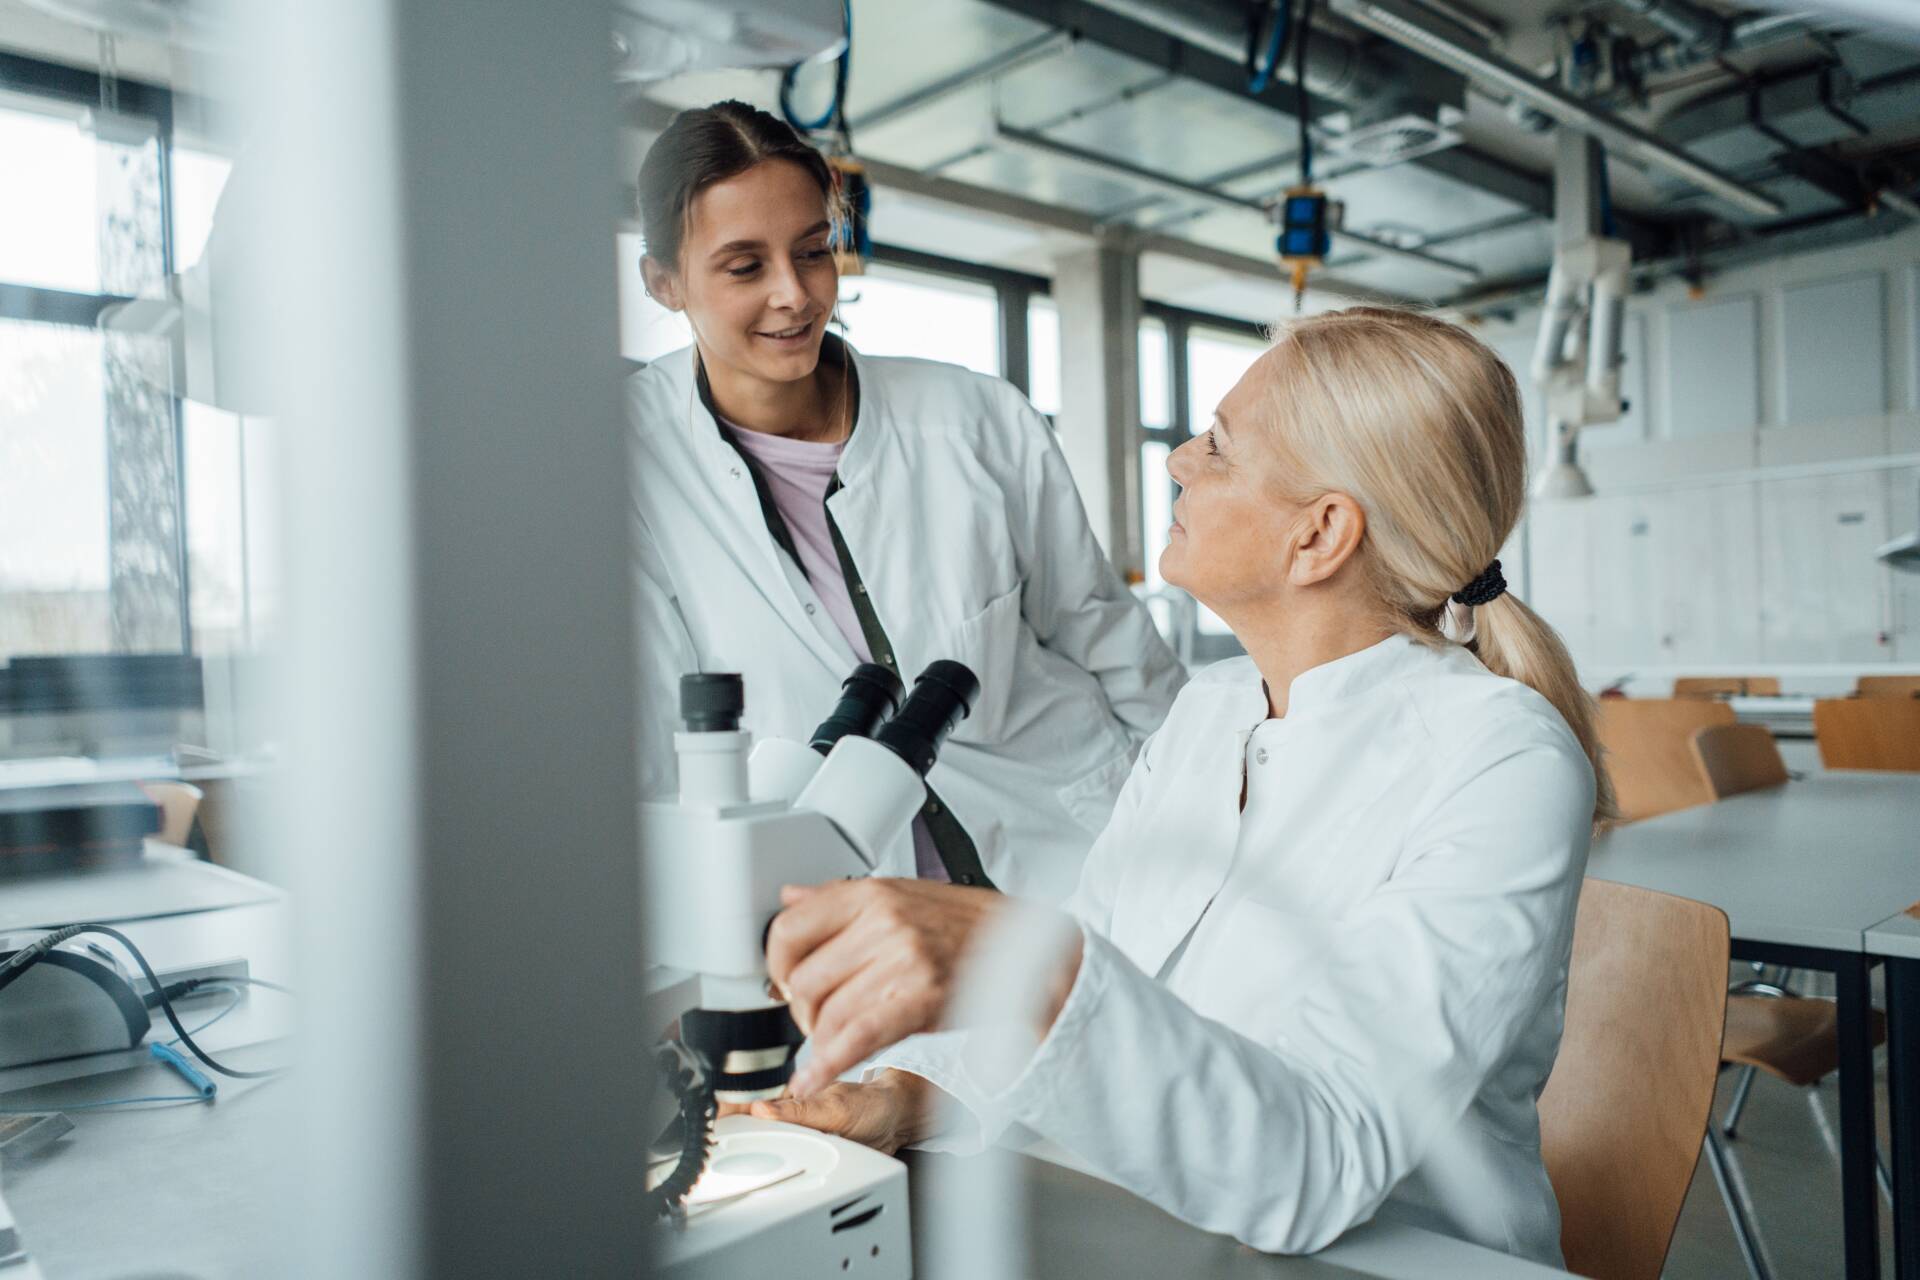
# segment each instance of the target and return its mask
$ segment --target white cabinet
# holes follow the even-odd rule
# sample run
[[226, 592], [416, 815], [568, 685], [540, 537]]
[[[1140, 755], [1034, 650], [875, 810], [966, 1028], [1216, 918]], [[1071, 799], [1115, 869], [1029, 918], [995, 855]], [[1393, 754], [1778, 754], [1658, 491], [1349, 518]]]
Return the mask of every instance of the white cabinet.
[[[1893, 644], [1889, 657], [1902, 663], [1920, 662], [1920, 569], [1881, 568], [1891, 592]], [[1889, 471], [1888, 537], [1898, 537], [1920, 530], [1920, 467]]]
[[1600, 496], [1588, 500], [1592, 591], [1594, 596], [1593, 651], [1596, 661], [1611, 666], [1653, 665], [1667, 661], [1671, 638], [1667, 636], [1656, 562], [1663, 553], [1660, 529], [1670, 500], [1667, 494]]
[[1576, 663], [1582, 670], [1599, 659], [1593, 648], [1592, 625], [1596, 595], [1592, 588], [1587, 515], [1593, 503], [1592, 499], [1540, 500], [1531, 504], [1526, 522], [1529, 545], [1529, 581], [1526, 602], [1560, 634]]
[[1878, 662], [1891, 658], [1886, 572], [1873, 553], [1887, 539], [1887, 477], [1883, 471], [1765, 481], [1759, 484], [1761, 637], [1762, 658], [1770, 662]]
[[1671, 492], [1663, 506], [1656, 565], [1660, 611], [1658, 636], [1662, 661], [1705, 665], [1753, 660], [1760, 652], [1758, 515], [1754, 483], [1744, 482]]

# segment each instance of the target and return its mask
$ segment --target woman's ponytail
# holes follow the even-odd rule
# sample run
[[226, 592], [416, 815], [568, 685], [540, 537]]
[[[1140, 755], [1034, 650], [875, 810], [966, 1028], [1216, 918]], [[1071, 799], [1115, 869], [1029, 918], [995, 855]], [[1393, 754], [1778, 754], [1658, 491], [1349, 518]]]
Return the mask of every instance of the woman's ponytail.
[[1492, 673], [1522, 682], [1541, 694], [1562, 716], [1592, 763], [1596, 789], [1594, 818], [1597, 825], [1615, 816], [1614, 798], [1598, 737], [1596, 702], [1578, 680], [1575, 665], [1557, 633], [1527, 605], [1508, 593], [1472, 609], [1473, 639], [1469, 645]]

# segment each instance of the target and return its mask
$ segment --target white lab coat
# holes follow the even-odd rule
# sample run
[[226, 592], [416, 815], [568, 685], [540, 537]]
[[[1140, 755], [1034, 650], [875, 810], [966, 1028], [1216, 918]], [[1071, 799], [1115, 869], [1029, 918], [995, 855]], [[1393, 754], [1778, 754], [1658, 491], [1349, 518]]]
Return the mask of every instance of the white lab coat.
[[1534, 690], [1492, 674], [1462, 647], [1437, 651], [1400, 636], [1297, 677], [1284, 719], [1268, 719], [1263, 685], [1249, 658], [1223, 663], [1198, 675], [1145, 749], [1067, 907], [1085, 933], [1081, 971], [1051, 1031], [1013, 1079], [990, 1079], [952, 1034], [902, 1043], [884, 1061], [925, 1075], [961, 1101], [981, 1124], [973, 1140], [1027, 1130], [1066, 1149], [1104, 1176], [1190, 1222], [1272, 1253], [1319, 1249], [1393, 1200], [1397, 1217], [1546, 1264], [1560, 1264], [1558, 1209], [1540, 1157], [1536, 1104], [1559, 1047], [1573, 918], [1589, 842], [1595, 782], [1588, 761], [1562, 719]]
[[[1001, 889], [1057, 903], [1075, 886], [1087, 849], [1108, 818], [1141, 741], [1160, 724], [1186, 676], [1095, 540], [1067, 468], [1046, 420], [1010, 384], [945, 363], [854, 355], [860, 394], [857, 421], [838, 468], [843, 487], [827, 501], [907, 683], [933, 659], [959, 659], [975, 671], [983, 689], [971, 714], [953, 733], [928, 781], [971, 837], [986, 872]], [[734, 671], [744, 675], [746, 727], [758, 734], [804, 739], [831, 708], [857, 659], [800, 570], [770, 537], [750, 474], [695, 391], [693, 348], [676, 352], [629, 378], [627, 402], [635, 447], [636, 582], [641, 656], [643, 794], [671, 791], [678, 676], [687, 671]], [[887, 854], [883, 873], [913, 876], [912, 840], [903, 836]]]

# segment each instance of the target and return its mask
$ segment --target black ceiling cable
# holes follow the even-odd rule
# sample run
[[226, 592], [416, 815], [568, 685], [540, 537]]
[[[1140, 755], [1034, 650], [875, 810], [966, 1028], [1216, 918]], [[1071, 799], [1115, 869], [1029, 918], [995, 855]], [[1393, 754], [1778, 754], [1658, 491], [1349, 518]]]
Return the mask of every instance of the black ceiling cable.
[[1308, 185], [1312, 182], [1311, 98], [1307, 85], [1307, 57], [1314, 0], [1303, 0], [1297, 16], [1297, 32], [1294, 37], [1296, 108], [1299, 131], [1299, 145], [1301, 185]]

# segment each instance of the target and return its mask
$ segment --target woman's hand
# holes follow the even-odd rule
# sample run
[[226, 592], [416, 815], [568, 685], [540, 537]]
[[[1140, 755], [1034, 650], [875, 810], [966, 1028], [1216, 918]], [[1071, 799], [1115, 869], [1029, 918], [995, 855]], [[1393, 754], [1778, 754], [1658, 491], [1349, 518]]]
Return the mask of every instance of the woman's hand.
[[[781, 891], [785, 909], [774, 919], [766, 946], [769, 975], [788, 1000], [797, 1025], [812, 1039], [810, 1060], [789, 1084], [789, 1096], [803, 1100], [867, 1057], [905, 1037], [940, 1026], [966, 954], [977, 936], [1008, 904], [1003, 896], [989, 890], [902, 879], [868, 878], [810, 887], [788, 886]], [[1041, 1031], [1050, 1026], [1078, 971], [1078, 945], [1065, 972], [1055, 979]]]
[[793, 1123], [852, 1140], [889, 1155], [931, 1135], [939, 1089], [920, 1076], [890, 1068], [866, 1083], [836, 1082], [804, 1099], [790, 1096], [751, 1103], [745, 1110], [756, 1117]]
[[962, 959], [977, 930], [1003, 905], [1003, 898], [989, 890], [903, 879], [872, 878], [782, 888], [783, 909], [770, 928], [766, 952], [769, 975], [788, 1001], [796, 1023], [811, 1040], [811, 1058], [789, 1084], [789, 1095], [803, 1099], [876, 1051], [939, 1024]]

